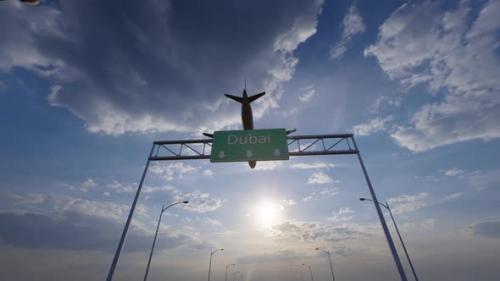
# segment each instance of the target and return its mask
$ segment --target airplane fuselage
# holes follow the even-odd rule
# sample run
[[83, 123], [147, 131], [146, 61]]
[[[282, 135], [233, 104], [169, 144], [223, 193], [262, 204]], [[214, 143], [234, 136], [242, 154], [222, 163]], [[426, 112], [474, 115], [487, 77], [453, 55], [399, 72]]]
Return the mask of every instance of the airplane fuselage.
[[241, 114], [242, 118], [243, 129], [246, 130], [252, 130], [254, 129], [253, 124], [253, 116], [252, 111], [248, 97], [247, 98], [246, 92], [243, 97]]
[[[242, 108], [241, 111], [241, 115], [243, 127], [243, 130], [254, 130], [253, 120], [253, 116], [251, 107], [251, 103], [256, 100], [265, 95], [265, 91], [260, 93], [249, 97], [247, 93], [245, 88], [241, 97], [228, 94], [225, 94], [225, 96], [241, 104]], [[252, 160], [247, 162], [252, 169], [256, 166], [256, 160]], [[295, 129], [286, 131], [287, 135], [296, 131]], [[213, 135], [202, 133], [206, 136], [213, 137]]]
[[[245, 130], [253, 130], [253, 115], [252, 111], [246, 90], [245, 90], [243, 95], [242, 104], [242, 112], [241, 112], [243, 128]], [[248, 161], [249, 166], [253, 169], [256, 165], [256, 161]]]
[[[254, 129], [253, 122], [253, 116], [251, 107], [251, 103], [266, 94], [263, 92], [249, 97], [246, 91], [246, 89], [244, 89], [242, 97], [233, 96], [228, 94], [224, 95], [231, 99], [240, 103], [241, 103], [242, 108], [241, 113], [242, 122], [244, 131], [245, 130], [252, 130]], [[256, 166], [256, 161], [252, 160], [247, 162], [252, 169]]]

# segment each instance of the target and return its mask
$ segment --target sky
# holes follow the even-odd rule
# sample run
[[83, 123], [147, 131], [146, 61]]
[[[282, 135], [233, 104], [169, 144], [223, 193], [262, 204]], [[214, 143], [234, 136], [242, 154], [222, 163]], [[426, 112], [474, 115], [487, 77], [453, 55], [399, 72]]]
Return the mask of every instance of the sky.
[[[267, 93], [253, 104], [255, 128], [297, 128], [296, 135], [354, 133], [378, 198], [390, 205], [420, 280], [499, 280], [500, 242], [500, 136], [500, 0], [426, 1], [269, 0], [259, 1], [146, 0], [142, 1], [68, 1], [44, 0], [36, 7], [11, 0], [0, 3], [0, 280], [102, 280], [106, 277], [153, 141], [202, 138], [201, 132], [241, 129], [240, 106], [222, 94], [240, 95], [245, 85], [249, 94]], [[245, 163], [213, 163], [203, 160], [153, 162], [150, 167], [113, 280], [141, 280], [162, 205], [188, 199], [190, 204], [174, 206], [164, 212], [148, 280], [203, 280], [207, 278], [210, 250], [224, 248], [213, 255], [212, 280], [223, 280], [227, 264], [237, 264], [229, 269], [229, 279], [245, 281], [309, 280], [309, 264], [316, 280], [330, 280], [328, 257], [316, 248], [331, 252], [336, 280], [400, 280], [372, 202], [359, 202], [359, 198], [370, 196], [357, 159], [352, 155], [292, 157], [287, 161], [259, 162], [254, 170]], [[414, 280], [387, 212], [384, 212], [409, 279]]]

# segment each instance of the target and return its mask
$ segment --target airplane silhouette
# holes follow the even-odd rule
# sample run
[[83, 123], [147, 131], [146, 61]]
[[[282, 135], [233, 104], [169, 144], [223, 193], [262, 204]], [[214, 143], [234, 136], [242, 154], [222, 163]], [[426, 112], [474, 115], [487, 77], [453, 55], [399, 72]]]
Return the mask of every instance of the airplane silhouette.
[[[227, 94], [225, 96], [237, 102], [241, 103], [242, 107], [241, 108], [241, 113], [243, 128], [245, 130], [254, 130], [252, 109], [250, 104], [254, 101], [265, 95], [265, 91], [260, 93], [249, 97], [246, 91], [246, 87], [244, 88], [242, 97], [235, 96]], [[253, 160], [248, 162], [250, 168], [255, 168], [257, 162]], [[296, 129], [291, 130], [287, 130], [286, 133], [287, 135], [296, 131]], [[213, 134], [204, 133], [202, 134], [208, 137], [213, 138]]]

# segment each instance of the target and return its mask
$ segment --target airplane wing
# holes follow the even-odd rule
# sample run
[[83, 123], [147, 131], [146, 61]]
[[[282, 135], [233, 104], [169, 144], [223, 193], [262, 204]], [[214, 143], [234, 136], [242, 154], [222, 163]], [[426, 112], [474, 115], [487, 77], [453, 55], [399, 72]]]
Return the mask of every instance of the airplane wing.
[[249, 96], [249, 101], [252, 102], [256, 100], [266, 94], [264, 93], [266, 92], [262, 92], [262, 93], [257, 94], [250, 97]]
[[241, 97], [233, 96], [234, 95], [225, 94], [225, 96], [236, 101], [240, 103], [242, 103], [242, 101], [243, 101]]

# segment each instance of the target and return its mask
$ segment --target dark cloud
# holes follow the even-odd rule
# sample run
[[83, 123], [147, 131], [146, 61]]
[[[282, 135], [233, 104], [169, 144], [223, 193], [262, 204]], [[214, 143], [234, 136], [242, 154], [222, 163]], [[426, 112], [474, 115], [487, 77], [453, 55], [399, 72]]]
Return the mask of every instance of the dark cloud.
[[487, 222], [477, 223], [470, 226], [471, 229], [475, 235], [487, 237], [492, 238], [500, 238], [500, 221], [494, 221], [490, 222]]
[[[84, 250], [92, 250], [113, 251], [116, 246], [123, 227], [123, 225], [108, 219], [76, 213], [66, 212], [64, 216], [54, 217], [33, 213], [18, 214], [14, 213], [0, 213], [0, 241], [6, 244], [24, 248], [47, 249]], [[128, 251], [142, 251], [149, 248], [153, 238], [152, 234], [144, 233], [138, 233], [138, 231], [129, 231], [126, 245], [124, 249]], [[191, 244], [193, 241], [191, 237], [183, 235], [160, 235], [161, 243], [158, 243], [158, 249], [174, 248], [180, 245], [187, 244]]]
[[[62, 1], [49, 7], [28, 10], [24, 7], [12, 5], [0, 10], [1, 32], [6, 31], [0, 47], [0, 72], [19, 66], [36, 71], [55, 83], [48, 101], [53, 105], [65, 107], [85, 121], [90, 131], [117, 134], [121, 133], [177, 130], [184, 131], [225, 125], [237, 122], [236, 108], [219, 102], [223, 93], [239, 90], [246, 77], [250, 89], [271, 91], [268, 103], [279, 98], [279, 85], [290, 78], [296, 63], [293, 50], [315, 32], [316, 18], [321, 6], [320, 1], [287, 1], [283, 0], [234, 2], [229, 0], [221, 1], [161, 1], [157, 0], [139, 1], [96, 1]], [[218, 121], [209, 121], [208, 115]]]

